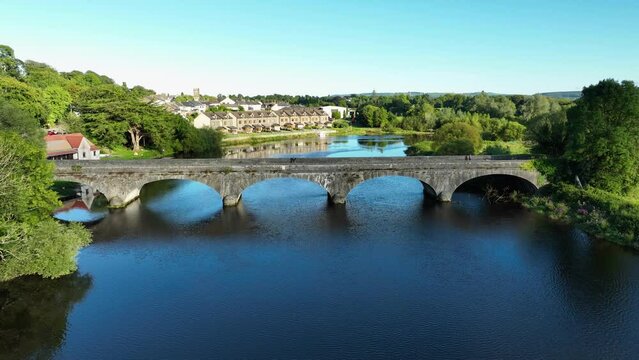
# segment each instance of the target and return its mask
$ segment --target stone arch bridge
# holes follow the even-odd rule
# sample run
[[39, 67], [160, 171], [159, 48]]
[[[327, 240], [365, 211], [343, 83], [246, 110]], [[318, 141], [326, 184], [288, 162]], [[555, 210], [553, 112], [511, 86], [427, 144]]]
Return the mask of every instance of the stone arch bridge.
[[459, 186], [472, 179], [492, 175], [504, 175], [513, 177], [513, 181], [524, 181], [534, 190], [541, 185], [538, 181], [539, 174], [523, 165], [528, 159], [485, 156], [477, 156], [468, 161], [462, 156], [432, 156], [428, 157], [380, 158], [312, 158], [282, 159], [177, 159], [98, 161], [56, 161], [55, 179], [72, 181], [89, 186], [105, 195], [111, 207], [123, 207], [136, 199], [144, 185], [155, 181], [171, 179], [184, 179], [197, 181], [206, 184], [222, 195], [224, 206], [233, 206], [238, 203], [244, 189], [260, 181], [277, 178], [299, 178], [317, 183], [325, 189], [331, 202], [337, 204], [345, 203], [347, 195], [355, 186], [369, 179], [385, 176], [404, 176], [420, 180], [424, 186], [425, 193], [436, 197], [441, 201], [450, 201], [453, 193]]

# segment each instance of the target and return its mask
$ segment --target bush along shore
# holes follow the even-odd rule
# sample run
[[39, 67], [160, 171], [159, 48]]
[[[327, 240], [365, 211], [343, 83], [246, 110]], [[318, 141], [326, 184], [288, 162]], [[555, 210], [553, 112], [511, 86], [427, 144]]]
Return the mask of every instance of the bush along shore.
[[521, 198], [521, 203], [527, 208], [550, 217], [555, 220], [575, 225], [588, 234], [594, 237], [639, 250], [639, 201], [617, 195], [592, 187], [581, 188], [577, 186], [564, 183], [560, 183], [556, 185], [548, 185], [540, 189], [538, 193], [532, 196]]

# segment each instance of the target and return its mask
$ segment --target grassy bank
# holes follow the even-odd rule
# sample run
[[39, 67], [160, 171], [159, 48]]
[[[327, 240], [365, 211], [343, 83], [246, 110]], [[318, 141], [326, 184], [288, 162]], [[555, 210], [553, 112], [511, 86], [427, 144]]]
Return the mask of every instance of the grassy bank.
[[268, 142], [272, 142], [297, 138], [318, 137], [319, 131], [332, 135], [336, 133], [333, 129], [326, 129], [324, 130], [314, 130], [292, 131], [285, 131], [273, 133], [262, 133], [240, 134], [226, 134], [222, 141], [224, 146], [234, 145], [251, 144], [251, 145]]
[[604, 239], [625, 246], [629, 246], [639, 250], [639, 199], [629, 198], [616, 195], [597, 189], [588, 187], [583, 189], [567, 184], [545, 186], [537, 195], [528, 198], [523, 201], [524, 206], [534, 211], [548, 216], [553, 219], [576, 225], [588, 234], [597, 238]]
[[357, 135], [424, 135], [429, 133], [410, 130], [405, 130], [396, 128], [392, 129], [372, 128], [368, 127], [350, 126], [343, 128], [335, 128], [336, 132], [335, 136], [336, 135], [340, 136]]
[[[484, 153], [494, 155], [525, 155], [530, 154], [530, 147], [525, 143], [521, 141], [512, 141], [508, 142], [498, 141], [483, 141], [483, 146], [480, 153]], [[407, 151], [407, 155], [412, 156], [423, 156], [434, 155], [435, 153], [433, 146], [433, 142], [429, 140], [424, 140], [411, 145]], [[493, 153], [490, 149], [499, 149], [500, 153]]]
[[136, 153], [134, 153], [131, 149], [123, 148], [119, 148], [109, 151], [107, 154], [108, 156], [101, 158], [104, 160], [122, 160], [145, 159], [153, 159], [166, 157], [170, 157], [172, 154], [163, 154], [155, 150], [151, 150], [143, 149]]

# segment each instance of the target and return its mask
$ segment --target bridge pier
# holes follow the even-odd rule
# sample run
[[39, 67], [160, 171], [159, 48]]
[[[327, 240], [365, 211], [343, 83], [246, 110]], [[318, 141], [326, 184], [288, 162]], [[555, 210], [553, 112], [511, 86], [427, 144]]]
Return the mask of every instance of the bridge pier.
[[[109, 190], [102, 192], [107, 199], [109, 203], [108, 208], [123, 208], [139, 198], [140, 192], [140, 188], [127, 189], [123, 189], [116, 187], [114, 187]], [[110, 189], [105, 187], [101, 188]]]
[[227, 195], [223, 197], [223, 206], [226, 207], [233, 207], [238, 205], [240, 201], [241, 197], [241, 193], [237, 195], [231, 194], [233, 195]]
[[446, 191], [439, 193], [437, 199], [441, 202], [451, 202], [452, 200], [452, 192]]
[[337, 193], [328, 193], [328, 200], [330, 204], [338, 205], [342, 205], [346, 203], [346, 194], [339, 192]]

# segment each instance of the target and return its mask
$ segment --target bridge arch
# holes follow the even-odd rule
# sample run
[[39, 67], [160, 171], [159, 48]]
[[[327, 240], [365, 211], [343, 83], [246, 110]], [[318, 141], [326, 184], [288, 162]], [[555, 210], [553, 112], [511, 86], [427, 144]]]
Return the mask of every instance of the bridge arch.
[[293, 179], [305, 181], [316, 184], [326, 191], [329, 201], [339, 203], [341, 199], [345, 199], [345, 196], [350, 188], [342, 189], [344, 182], [340, 181], [335, 181], [336, 174], [296, 173], [272, 172], [266, 173], [244, 174], [229, 174], [228, 178], [220, 185], [225, 206], [235, 206], [240, 200], [244, 191], [254, 185], [267, 181], [279, 179]]
[[537, 191], [538, 187], [534, 181], [527, 176], [523, 176], [516, 174], [488, 174], [470, 178], [457, 185], [450, 195], [461, 192], [485, 192], [489, 186], [497, 190], [508, 191], [517, 191], [531, 194]]
[[[321, 183], [305, 177], [289, 176], [277, 176], [258, 180], [252, 183], [242, 190], [241, 196], [244, 197], [248, 193], [249, 193], [257, 187], [262, 186], [269, 186], [280, 193], [283, 189], [282, 186], [286, 186], [293, 187], [295, 183], [300, 184], [307, 184], [311, 185], [318, 190], [322, 191], [330, 198], [330, 194], [327, 188]], [[291, 195], [295, 196], [295, 193], [291, 193]], [[292, 182], [286, 182], [288, 181], [292, 180]]]
[[388, 174], [377, 174], [374, 176], [367, 177], [362, 181], [358, 183], [351, 189], [347, 195], [361, 186], [369, 182], [374, 181], [381, 179], [387, 178], [391, 178], [407, 180], [419, 182], [422, 186], [424, 198], [427, 199], [435, 200], [438, 198], [438, 194], [435, 188], [421, 178], [413, 174], [390, 173]]
[[193, 183], [204, 186], [214, 192], [215, 196], [219, 197], [221, 202], [221, 196], [218, 190], [214, 187], [207, 183], [201, 179], [197, 179], [189, 177], [185, 178], [176, 178], [169, 177], [155, 180], [146, 182], [140, 187], [139, 192], [139, 198], [147, 197], [154, 194], [149, 194], [149, 191], [152, 190], [152, 186], [158, 186], [165, 185], [163, 189], [168, 191], [170, 188], [179, 186], [183, 184]]

